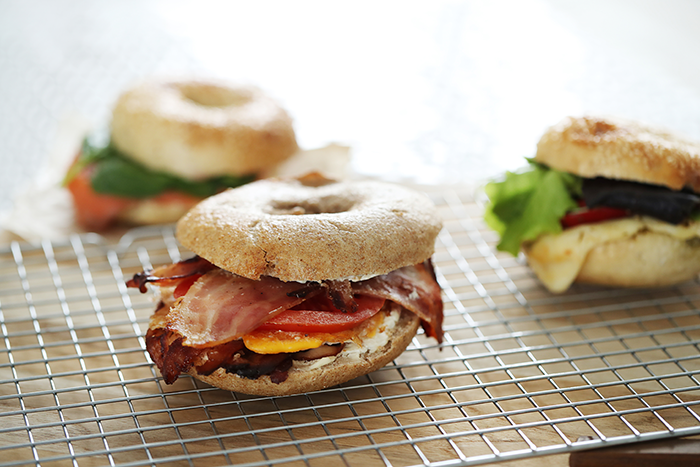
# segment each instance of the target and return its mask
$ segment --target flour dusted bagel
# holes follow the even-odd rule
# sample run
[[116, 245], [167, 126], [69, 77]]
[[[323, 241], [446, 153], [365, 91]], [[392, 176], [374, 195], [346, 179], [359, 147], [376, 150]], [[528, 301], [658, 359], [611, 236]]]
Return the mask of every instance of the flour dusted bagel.
[[153, 80], [141, 83], [121, 95], [114, 108], [111, 130], [112, 142], [117, 149], [149, 168], [174, 174], [189, 179], [204, 179], [217, 176], [254, 174], [291, 156], [298, 150], [290, 116], [278, 104], [259, 89], [251, 86], [234, 86], [214, 80], [193, 79], [189, 80]]
[[213, 386], [232, 391], [248, 394], [266, 396], [277, 396], [295, 394], [319, 390], [334, 386], [371, 372], [383, 367], [399, 356], [411, 342], [420, 324], [418, 317], [405, 310], [400, 312], [400, 317], [394, 326], [380, 332], [387, 333], [386, 340], [377, 346], [364, 349], [356, 354], [343, 351], [329, 363], [304, 365], [294, 366], [289, 372], [287, 379], [281, 383], [273, 383], [269, 376], [262, 376], [256, 379], [250, 379], [227, 373], [222, 367], [209, 375], [201, 375], [193, 368], [188, 371], [190, 375]]
[[264, 275], [278, 278], [284, 281], [316, 281], [342, 279], [356, 280], [386, 273], [402, 267], [419, 263], [432, 256], [436, 236], [442, 226], [431, 201], [423, 194], [401, 186], [375, 181], [332, 181], [318, 174], [309, 174], [300, 178], [262, 180], [218, 194], [200, 203], [178, 222], [177, 235], [180, 242], [199, 256], [228, 271], [255, 280]]
[[585, 116], [566, 118], [546, 131], [538, 143], [535, 160], [552, 168], [587, 178], [602, 177], [640, 182], [664, 186], [677, 190], [688, 187], [700, 193], [700, 143], [693, 141], [659, 128], [616, 117]]

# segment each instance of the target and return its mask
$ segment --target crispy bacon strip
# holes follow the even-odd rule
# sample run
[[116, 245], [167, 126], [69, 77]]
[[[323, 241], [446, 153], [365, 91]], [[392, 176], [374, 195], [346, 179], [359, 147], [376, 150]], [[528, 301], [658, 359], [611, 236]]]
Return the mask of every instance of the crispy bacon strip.
[[172, 331], [162, 328], [154, 328], [148, 330], [146, 337], [146, 346], [152, 359], [161, 372], [166, 384], [173, 384], [178, 378], [181, 373], [187, 372], [194, 367], [197, 373], [203, 375], [209, 375], [219, 368], [224, 368], [227, 372], [251, 379], [256, 379], [264, 375], [269, 375], [272, 382], [278, 384], [285, 381], [294, 360], [311, 360], [336, 355], [342, 350], [343, 345], [324, 345], [319, 348], [295, 353], [262, 355], [253, 352], [245, 348], [241, 340], [237, 340], [205, 349], [182, 346], [182, 336]]
[[[206, 360], [196, 366], [196, 371], [200, 374], [205, 375], [209, 375], [217, 369], [232, 360], [233, 356], [244, 348], [243, 340], [235, 340], [230, 342], [209, 348], [203, 349], [201, 355]], [[202, 361], [201, 357], [198, 361]]]
[[182, 280], [196, 274], [203, 274], [218, 267], [208, 261], [198, 256], [194, 257], [172, 264], [159, 267], [153, 270], [147, 270], [135, 274], [131, 280], [126, 283], [127, 287], [138, 288], [141, 293], [147, 292], [146, 283], [154, 283], [162, 286], [175, 285]]
[[151, 357], [163, 376], [166, 383], [171, 384], [177, 380], [180, 374], [189, 370], [201, 352], [199, 349], [188, 347], [182, 345], [182, 337], [168, 332], [163, 328], [153, 329], [148, 329], [146, 337], [146, 341], [147, 349]]
[[[182, 300], [173, 307], [167, 318], [168, 327], [183, 336], [185, 345], [199, 347], [209, 347], [236, 339], [252, 331], [266, 321], [312, 296], [306, 289], [313, 284], [307, 283], [283, 282], [275, 278], [264, 276], [259, 280], [255, 281], [241, 277], [220, 269], [214, 269], [198, 279], [187, 292]], [[352, 284], [351, 292], [391, 300], [419, 316], [426, 334], [442, 342], [443, 307], [440, 288], [435, 279], [433, 267], [430, 261], [420, 264], [399, 269], [387, 274]], [[351, 305], [343, 307], [351, 313], [357, 306], [350, 292], [337, 280], [331, 284], [331, 298], [336, 295], [334, 303], [352, 301]]]
[[352, 287], [349, 280], [335, 280], [331, 281], [324, 281], [324, 286], [327, 287], [327, 293], [333, 304], [338, 309], [345, 313], [353, 313], [357, 311], [358, 305], [354, 299]]
[[242, 352], [236, 354], [232, 360], [221, 366], [227, 371], [225, 372], [235, 374], [250, 379], [256, 379], [264, 375], [270, 375], [272, 381], [278, 384], [286, 380], [287, 376], [287, 372], [291, 367], [293, 363], [292, 354], [281, 353], [279, 354], [258, 354], [245, 348]]
[[429, 260], [421, 264], [406, 267], [362, 282], [326, 281], [323, 285], [314, 283], [285, 283], [269, 276], [255, 282], [227, 272], [198, 257], [137, 275], [127, 284], [144, 292], [146, 283], [153, 283], [159, 286], [176, 284], [195, 275], [201, 275], [186, 291], [182, 300], [168, 311], [164, 305], [152, 316], [151, 325], [146, 337], [148, 351], [169, 385], [194, 366], [199, 374], [207, 375], [219, 368], [225, 368], [227, 372], [253, 379], [267, 373], [276, 384], [285, 381], [293, 359], [305, 359], [337, 354], [343, 347], [314, 349], [311, 353], [259, 355], [245, 348], [239, 337], [248, 333], [267, 320], [324, 290], [338, 308], [352, 312], [355, 301], [352, 294], [361, 294], [390, 300], [413, 312], [420, 318], [426, 334], [442, 342], [443, 304], [432, 264]]
[[295, 355], [295, 360], [303, 360], [308, 361], [317, 359], [325, 357], [334, 356], [341, 352], [346, 344], [327, 344], [316, 348], [298, 352]]
[[181, 300], [171, 310], [167, 318], [168, 328], [181, 334], [186, 345], [197, 347], [209, 347], [236, 339], [250, 332], [267, 320], [300, 303], [310, 296], [309, 293], [297, 294], [298, 289], [306, 289], [309, 285], [292, 282], [283, 282], [275, 278], [265, 276], [256, 281], [241, 277], [220, 269], [215, 269], [205, 274], [194, 283]]
[[421, 318], [421, 323], [427, 335], [436, 338], [440, 344], [443, 338], [442, 324], [443, 320], [443, 303], [441, 297], [441, 290], [436, 280], [432, 262], [428, 259], [426, 262], [413, 266], [404, 267], [381, 276], [377, 276], [365, 281], [353, 283], [353, 292], [390, 300], [404, 307]]
[[[142, 289], [147, 281], [163, 285], [163, 281], [182, 280], [208, 270], [185, 293], [183, 300], [176, 305], [166, 319], [169, 327], [182, 335], [187, 346], [209, 347], [241, 337], [271, 318], [320, 292], [321, 285], [314, 283], [283, 282], [271, 277], [264, 276], [256, 282], [227, 272], [218, 268], [202, 258], [197, 257], [152, 271], [136, 274], [128, 285]], [[337, 308], [351, 313], [358, 307], [352, 294], [361, 294], [391, 300], [419, 316], [426, 334], [442, 342], [443, 305], [440, 288], [436, 281], [432, 264], [429, 260], [421, 264], [405, 267], [365, 281], [350, 283], [346, 281], [326, 281], [323, 285]]]

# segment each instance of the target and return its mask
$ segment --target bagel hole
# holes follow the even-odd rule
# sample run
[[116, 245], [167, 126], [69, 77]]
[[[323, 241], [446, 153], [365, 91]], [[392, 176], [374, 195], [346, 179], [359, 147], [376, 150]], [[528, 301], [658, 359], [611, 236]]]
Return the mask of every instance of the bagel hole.
[[355, 202], [345, 197], [335, 196], [330, 195], [322, 198], [298, 201], [287, 201], [273, 200], [269, 206], [268, 213], [275, 215], [297, 215], [320, 214], [329, 213], [329, 214], [346, 212], [354, 206]]
[[250, 96], [245, 95], [232, 89], [211, 85], [196, 84], [198, 85], [185, 85], [180, 87], [180, 92], [185, 99], [201, 106], [222, 108], [243, 105], [251, 100]]

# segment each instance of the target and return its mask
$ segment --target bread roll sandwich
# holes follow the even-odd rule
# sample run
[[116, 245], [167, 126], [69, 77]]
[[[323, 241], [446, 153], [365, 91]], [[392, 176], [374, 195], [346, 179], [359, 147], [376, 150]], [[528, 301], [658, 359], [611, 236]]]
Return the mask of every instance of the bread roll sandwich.
[[400, 186], [374, 181], [336, 182], [314, 173], [296, 178], [262, 180], [218, 194], [198, 204], [177, 223], [177, 239], [197, 256], [190, 259], [137, 274], [127, 284], [145, 292], [147, 283], [157, 289], [160, 297], [146, 336], [147, 349], [168, 384], [184, 373], [223, 389], [255, 395], [285, 395], [324, 389], [381, 368], [404, 351], [421, 325], [427, 335], [442, 341], [443, 303], [430, 258], [441, 223], [430, 200], [425, 195]]
[[624, 287], [650, 287], [674, 284], [694, 278], [700, 271], [700, 226], [699, 219], [700, 194], [700, 144], [656, 127], [619, 118], [586, 116], [567, 118], [547, 130], [538, 143], [537, 152], [528, 169], [517, 173], [507, 173], [503, 180], [490, 183], [485, 187], [489, 200], [485, 214], [486, 223], [501, 234], [498, 249], [515, 255], [522, 250], [535, 274], [551, 292], [564, 292], [574, 282], [579, 282]]
[[258, 174], [285, 160], [298, 150], [291, 119], [285, 110], [259, 89], [251, 86], [237, 86], [214, 80], [165, 80], [151, 79], [126, 90], [118, 99], [113, 110], [109, 139], [103, 142], [90, 137], [86, 139], [64, 182], [73, 196], [77, 223], [85, 230], [102, 231], [114, 223], [147, 224], [174, 222], [197, 202], [228, 187], [234, 187], [254, 180]]

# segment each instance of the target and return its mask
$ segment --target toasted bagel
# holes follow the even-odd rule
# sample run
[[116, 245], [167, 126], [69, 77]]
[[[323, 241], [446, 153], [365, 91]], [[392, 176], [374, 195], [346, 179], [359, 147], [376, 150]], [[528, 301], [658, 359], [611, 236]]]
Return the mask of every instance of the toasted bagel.
[[118, 217], [119, 221], [129, 225], [151, 225], [173, 223], [182, 217], [190, 209], [195, 205], [197, 201], [187, 202], [188, 201], [170, 202], [166, 203], [151, 199], [140, 200], [135, 201], [123, 211], [119, 213]]
[[198, 256], [136, 274], [126, 285], [146, 293], [148, 283], [161, 291], [159, 305], [151, 319], [146, 337], [147, 350], [169, 385], [183, 372], [219, 388], [255, 395], [285, 395], [317, 390], [339, 384], [384, 366], [404, 351], [421, 325], [427, 335], [442, 343], [443, 301], [430, 257], [441, 225], [431, 201], [422, 193], [395, 185], [371, 181], [337, 182], [314, 173], [298, 178], [261, 180], [220, 194], [201, 202], [177, 223], [177, 240]]

